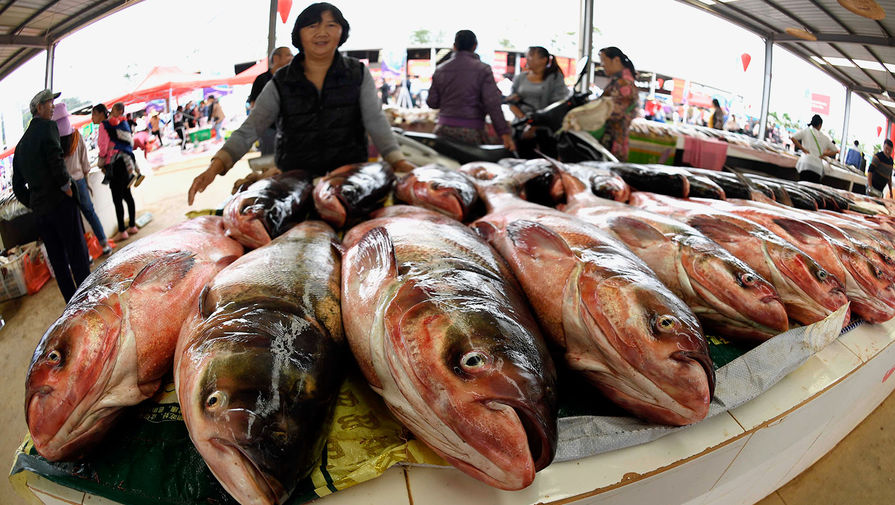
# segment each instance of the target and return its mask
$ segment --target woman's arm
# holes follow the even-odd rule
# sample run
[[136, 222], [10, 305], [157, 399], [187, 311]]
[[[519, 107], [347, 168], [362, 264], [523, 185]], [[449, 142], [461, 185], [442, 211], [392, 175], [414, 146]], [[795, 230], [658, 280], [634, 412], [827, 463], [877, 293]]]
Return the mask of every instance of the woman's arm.
[[110, 154], [110, 140], [104, 124], [100, 123], [99, 128], [97, 141], [98, 153], [98, 165], [101, 167], [108, 164], [108, 158]]
[[279, 114], [280, 104], [280, 98], [275, 83], [271, 80], [265, 86], [256, 100], [254, 107], [245, 121], [237, 130], [233, 132], [218, 152], [214, 155], [213, 159], [218, 159], [223, 162], [224, 170], [220, 175], [225, 173], [240, 159], [247, 153], [257, 139], [270, 127], [274, 124]]
[[365, 67], [363, 80], [361, 85], [359, 101], [364, 128], [371, 138], [377, 149], [385, 160], [392, 165], [404, 161], [404, 157], [399, 148], [389, 124], [381, 108], [381, 103], [374, 82], [369, 72]]
[[78, 146], [75, 155], [77, 158], [81, 172], [82, 172], [84, 177], [87, 178], [90, 170], [90, 165], [87, 152], [87, 148], [85, 143], [83, 139], [79, 133], [78, 138]]
[[549, 96], [548, 104], [551, 104], [557, 101], [567, 98], [570, 94], [570, 90], [565, 84], [561, 74], [557, 73], [553, 73], [550, 79]]

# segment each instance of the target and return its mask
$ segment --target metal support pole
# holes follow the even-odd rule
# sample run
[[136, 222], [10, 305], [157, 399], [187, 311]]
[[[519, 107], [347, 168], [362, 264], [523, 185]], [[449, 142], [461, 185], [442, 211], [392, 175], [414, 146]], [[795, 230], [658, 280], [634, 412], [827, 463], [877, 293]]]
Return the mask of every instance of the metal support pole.
[[844, 117], [841, 142], [840, 147], [839, 160], [844, 163], [846, 158], [846, 154], [849, 147], [847, 144], [848, 140], [850, 118], [851, 100], [852, 90], [846, 86], [845, 114]]
[[51, 43], [47, 48], [46, 66], [45, 73], [45, 89], [53, 89], [53, 75], [56, 43]]
[[[267, 51], [265, 55], [267, 58], [272, 53], [275, 47], [276, 39], [276, 23], [278, 0], [270, 0], [269, 27]], [[267, 63], [270, 65], [271, 61]]]
[[[588, 62], [592, 63], [593, 55], [593, 39], [594, 0], [581, 0], [581, 18], [579, 40], [579, 58], [587, 56]], [[594, 66], [590, 65], [590, 69], [584, 77], [583, 84], [585, 90], [589, 89], [593, 79], [592, 73]], [[580, 69], [575, 70], [580, 72]]]
[[767, 121], [769, 110], [769, 105], [771, 89], [772, 75], [773, 38], [765, 39], [765, 57], [764, 78], [761, 110], [759, 128], [759, 139], [764, 140], [767, 134]]

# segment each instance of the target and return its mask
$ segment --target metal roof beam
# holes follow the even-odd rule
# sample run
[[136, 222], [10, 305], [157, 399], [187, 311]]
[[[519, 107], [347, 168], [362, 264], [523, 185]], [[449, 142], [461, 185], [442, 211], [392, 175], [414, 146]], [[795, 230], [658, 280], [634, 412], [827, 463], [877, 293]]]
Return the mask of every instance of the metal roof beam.
[[774, 39], [778, 41], [797, 42], [808, 44], [819, 43], [850, 43], [892, 47], [895, 46], [895, 37], [883, 37], [867, 36], [848, 34], [812, 34], [818, 37], [816, 41], [803, 39], [786, 33], [778, 33], [774, 35]]
[[0, 7], [0, 15], [1, 15], [10, 7], [15, 3], [15, 0], [11, 0], [4, 5], [5, 6]]
[[46, 37], [13, 35], [0, 35], [0, 46], [32, 47], [44, 49], [51, 43]]
[[9, 34], [18, 34], [22, 30], [32, 21], [49, 9], [59, 2], [61, 0], [53, 0], [39, 9], [38, 9], [18, 26], [10, 31]]

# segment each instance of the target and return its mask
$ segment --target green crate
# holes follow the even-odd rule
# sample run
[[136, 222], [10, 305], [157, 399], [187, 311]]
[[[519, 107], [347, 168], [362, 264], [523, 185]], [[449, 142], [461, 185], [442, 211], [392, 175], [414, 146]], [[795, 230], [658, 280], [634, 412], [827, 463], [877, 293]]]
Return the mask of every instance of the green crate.
[[211, 131], [210, 127], [205, 129], [197, 130], [189, 133], [189, 142], [194, 143], [211, 139]]

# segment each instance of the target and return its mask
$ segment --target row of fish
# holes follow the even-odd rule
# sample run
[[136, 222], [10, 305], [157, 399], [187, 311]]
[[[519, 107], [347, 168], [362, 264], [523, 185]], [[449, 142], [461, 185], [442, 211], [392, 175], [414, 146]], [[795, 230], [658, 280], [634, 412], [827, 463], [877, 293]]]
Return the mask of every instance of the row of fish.
[[[52, 460], [77, 458], [100, 439], [122, 409], [152, 396], [172, 366], [184, 418], [194, 443], [222, 484], [241, 503], [282, 503], [319, 456], [348, 345], [369, 384], [416, 436], [465, 473], [502, 489], [523, 489], [552, 459], [556, 448], [557, 376], [554, 361], [586, 378], [595, 388], [579, 394], [605, 396], [641, 418], [680, 426], [705, 417], [714, 387], [714, 373], [702, 327], [732, 339], [758, 343], [788, 329], [790, 321], [811, 324], [851, 300], [854, 313], [871, 322], [893, 317], [891, 240], [874, 235], [879, 229], [895, 236], [889, 216], [803, 211], [768, 201], [679, 199], [631, 190], [631, 169], [600, 165], [564, 165], [544, 160], [506, 161], [501, 164], [474, 163], [457, 172], [431, 166], [419, 168], [398, 182], [396, 196], [417, 206], [390, 206], [363, 220], [392, 190], [394, 175], [381, 164], [352, 165], [334, 172], [314, 187], [303, 173], [290, 173], [256, 183], [230, 202], [222, 218], [202, 217], [128, 245], [93, 273], [35, 350], [26, 384], [26, 418], [38, 452]], [[333, 229], [321, 221], [302, 221], [311, 215], [310, 194], [320, 215], [338, 228], [359, 221], [339, 243]], [[668, 175], [689, 190], [691, 181], [679, 173]]]

